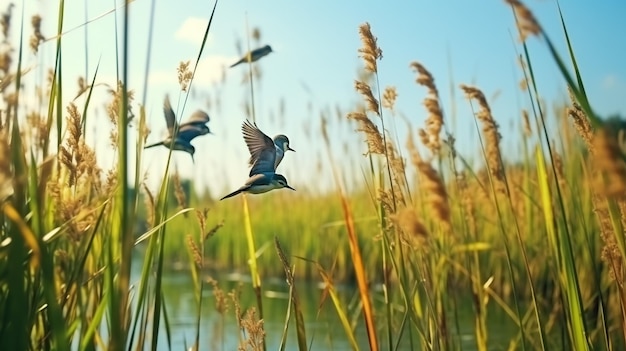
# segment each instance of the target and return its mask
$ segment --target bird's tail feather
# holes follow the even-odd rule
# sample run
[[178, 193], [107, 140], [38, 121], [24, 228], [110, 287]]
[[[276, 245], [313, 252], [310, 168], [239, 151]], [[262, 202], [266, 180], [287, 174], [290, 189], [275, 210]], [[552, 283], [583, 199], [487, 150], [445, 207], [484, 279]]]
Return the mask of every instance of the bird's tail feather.
[[163, 145], [163, 141], [162, 141], [148, 145], [145, 146], [144, 149], [151, 148], [157, 146]]
[[220, 201], [225, 199], [228, 198], [232, 197], [242, 192], [243, 190], [244, 189], [239, 189], [227, 195], [220, 199]]

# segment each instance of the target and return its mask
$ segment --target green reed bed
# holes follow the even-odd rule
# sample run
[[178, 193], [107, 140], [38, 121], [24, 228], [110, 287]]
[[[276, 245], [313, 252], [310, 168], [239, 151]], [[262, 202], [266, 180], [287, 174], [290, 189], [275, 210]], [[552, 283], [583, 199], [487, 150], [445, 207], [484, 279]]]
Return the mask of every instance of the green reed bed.
[[[156, 349], [161, 346], [200, 349], [201, 313], [208, 289], [222, 328], [212, 348], [224, 349], [224, 324], [228, 313], [236, 316], [240, 348], [256, 350], [266, 349], [260, 280], [284, 275], [289, 296], [284, 305], [285, 322], [280, 349], [316, 349], [321, 342], [308, 329], [301, 298], [304, 279], [321, 281], [320, 300], [334, 309], [334, 315], [321, 314], [321, 305], [314, 319], [337, 318], [351, 347], [359, 350], [358, 334], [364, 331], [369, 349], [462, 350], [463, 335], [471, 334], [474, 349], [588, 349], [617, 350], [624, 347], [626, 334], [626, 295], [623, 288], [626, 247], [623, 234], [626, 221], [626, 169], [620, 120], [598, 118], [587, 98], [562, 16], [563, 31], [569, 52], [562, 58], [528, 9], [519, 1], [507, 0], [523, 40], [540, 40], [552, 55], [568, 84], [572, 102], [552, 112], [544, 107], [533, 70], [533, 55], [523, 41], [521, 54], [528, 106], [520, 115], [521, 160], [514, 163], [502, 153], [499, 126], [480, 87], [453, 83], [456, 92], [465, 94], [474, 116], [456, 116], [474, 119], [480, 139], [476, 145], [483, 167], [472, 170], [470, 155], [456, 148], [446, 101], [442, 101], [427, 62], [411, 62], [406, 72], [416, 76], [416, 96], [421, 94], [427, 117], [424, 125], [410, 126], [408, 136], [397, 135], [396, 123], [404, 123], [395, 112], [396, 88], [378, 83], [386, 76], [376, 68], [386, 37], [379, 43], [368, 23], [359, 26], [364, 71], [353, 84], [363, 100], [353, 111], [339, 112], [335, 120], [322, 108], [319, 119], [335, 182], [329, 193], [275, 191], [261, 198], [250, 196], [216, 205], [213, 196], [199, 192], [168, 163], [159, 192], [151, 193], [139, 176], [129, 177], [129, 152], [135, 153], [139, 170], [146, 131], [146, 112], [140, 104], [135, 130], [128, 127], [135, 95], [126, 84], [128, 7], [120, 8], [123, 32], [118, 33], [120, 83], [112, 88], [107, 113], [112, 124], [111, 141], [117, 155], [110, 171], [98, 168], [96, 152], [85, 141], [91, 99], [62, 106], [62, 80], [63, 2], [59, 6], [56, 61], [46, 85], [38, 88], [45, 97], [46, 113], [22, 118], [21, 83], [25, 28], [20, 27], [20, 41], [14, 53], [15, 68], [1, 66], [3, 111], [0, 127], [0, 349]], [[183, 345], [171, 345], [170, 309], [163, 289], [163, 273], [173, 267], [188, 270], [194, 285], [195, 335]], [[342, 128], [354, 129], [367, 145], [366, 167], [355, 171], [339, 165], [330, 151], [327, 134]], [[223, 283], [206, 277], [213, 270], [240, 270], [253, 277], [256, 302], [240, 300], [240, 290], [222, 291]], [[196, 68], [181, 62], [180, 109], [182, 113]], [[135, 286], [130, 280], [132, 252], [141, 253], [141, 277]], [[342, 300], [337, 293], [338, 283], [349, 282], [355, 286], [352, 300]], [[252, 64], [247, 74], [250, 87], [249, 117], [255, 118]], [[98, 70], [85, 79], [82, 94], [91, 97]], [[35, 20], [30, 50], [35, 53], [42, 39]], [[500, 335], [491, 318], [516, 331], [511, 335]], [[215, 11], [215, 3], [195, 65], [201, 56]], [[359, 182], [356, 190], [344, 191], [346, 179]], [[137, 145], [130, 145], [128, 135], [138, 131]], [[159, 333], [165, 333], [168, 345], [159, 345]], [[274, 211], [288, 200], [290, 211]]]

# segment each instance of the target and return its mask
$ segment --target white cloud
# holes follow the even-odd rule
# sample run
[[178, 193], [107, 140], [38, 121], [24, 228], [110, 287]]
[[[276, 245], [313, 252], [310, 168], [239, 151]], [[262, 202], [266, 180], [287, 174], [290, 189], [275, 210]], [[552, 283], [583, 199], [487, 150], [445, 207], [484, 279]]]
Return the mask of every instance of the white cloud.
[[[206, 28], [208, 24], [208, 20], [204, 18], [194, 17], [188, 17], [182, 24], [178, 29], [175, 34], [175, 38], [182, 41], [185, 41], [194, 45], [198, 45], [199, 46], [202, 42]], [[207, 39], [207, 45], [210, 45], [212, 43], [213, 39], [210, 33]]]
[[[236, 59], [236, 57], [232, 56], [210, 55], [200, 59], [194, 78], [193, 84], [199, 84], [206, 85], [218, 82], [222, 79], [223, 70], [228, 68]], [[169, 70], [165, 71], [154, 71], [150, 73], [149, 80], [150, 84], [178, 84], [178, 77], [175, 71]], [[190, 70], [192, 70], [195, 61], [191, 59], [190, 66]]]
[[603, 79], [602, 83], [602, 87], [607, 90], [610, 90], [615, 88], [620, 84], [619, 79], [616, 75], [612, 74], [607, 74]]

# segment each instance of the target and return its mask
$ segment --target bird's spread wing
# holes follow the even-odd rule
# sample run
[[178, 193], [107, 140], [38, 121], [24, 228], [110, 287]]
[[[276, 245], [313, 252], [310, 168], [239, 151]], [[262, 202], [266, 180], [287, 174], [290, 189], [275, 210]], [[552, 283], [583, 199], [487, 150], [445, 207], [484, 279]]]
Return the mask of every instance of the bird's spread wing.
[[254, 186], [263, 185], [267, 185], [270, 183], [271, 177], [267, 176], [267, 175], [262, 173], [258, 173], [250, 176], [243, 187], [241, 188], [246, 188], [246, 189], [254, 185]]
[[249, 162], [252, 167], [250, 174], [251, 175], [259, 173], [266, 173], [275, 171], [274, 167], [276, 155], [276, 150], [273, 140], [262, 132], [257, 126], [252, 124], [246, 120], [242, 126], [243, 136], [251, 156]]
[[176, 123], [175, 114], [171, 106], [168, 95], [166, 95], [164, 101], [163, 109], [164, 115], [169, 133], [170, 136], [173, 133], [175, 124]]
[[191, 114], [191, 115], [181, 126], [185, 125], [194, 124], [205, 124], [209, 122], [210, 118], [208, 114], [201, 110], [198, 110]]
[[202, 126], [194, 125], [187, 125], [183, 126], [180, 126], [179, 129], [177, 136], [177, 139], [186, 140], [184, 141], [190, 142], [190, 141], [198, 136], [206, 134], [203, 129]]

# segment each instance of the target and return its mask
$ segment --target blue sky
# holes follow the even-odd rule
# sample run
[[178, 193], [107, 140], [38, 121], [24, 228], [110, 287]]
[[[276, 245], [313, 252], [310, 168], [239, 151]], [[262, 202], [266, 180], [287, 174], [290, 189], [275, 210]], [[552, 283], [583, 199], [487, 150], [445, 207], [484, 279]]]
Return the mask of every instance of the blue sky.
[[[478, 151], [477, 136], [469, 106], [458, 87], [461, 83], [477, 85], [486, 94], [504, 136], [505, 150], [512, 154], [517, 152], [520, 109], [529, 107], [526, 94], [518, 88], [522, 74], [516, 62], [516, 51], [521, 52], [511, 10], [501, 1], [482, 1], [480, 7], [469, 1], [273, 1], [228, 0], [218, 3], [207, 46], [203, 54], [184, 113], [203, 108], [211, 115], [210, 129], [216, 134], [193, 140], [197, 150], [195, 166], [186, 154], [174, 154], [173, 158], [184, 177], [192, 178], [198, 187], [208, 186], [216, 196], [241, 185], [247, 177], [247, 151], [239, 130], [245, 114], [241, 104], [248, 98], [249, 87], [240, 83], [248, 68], [244, 65], [226, 71], [225, 82], [221, 84], [222, 68], [238, 60], [237, 39], [246, 47], [246, 23], [261, 30], [261, 45], [270, 44], [276, 51], [258, 62], [264, 76], [256, 85], [257, 125], [269, 135], [287, 134], [296, 153], [287, 155], [278, 169], [299, 189], [322, 187], [332, 182], [330, 167], [317, 168], [317, 157], [326, 153], [319, 131], [321, 110], [330, 110], [333, 152], [338, 160], [345, 161], [345, 170], [358, 178], [362, 172], [355, 165], [364, 160], [359, 155], [366, 150], [360, 135], [353, 133], [355, 125], [336, 122], [335, 105], [347, 113], [361, 100], [352, 87], [360, 67], [358, 25], [368, 21], [384, 53], [379, 68], [381, 88], [393, 84], [399, 93], [397, 110], [411, 121], [414, 128], [423, 125], [426, 113], [421, 103], [427, 92], [417, 84], [408, 64], [416, 59], [430, 70], [439, 89], [449, 128], [456, 136], [459, 148], [464, 155], [473, 156]], [[561, 6], [588, 94], [595, 109], [602, 115], [626, 112], [626, 39], [626, 24], [621, 17], [625, 13], [626, 3], [617, 1], [590, 2], [580, 1], [562, 1]], [[169, 93], [176, 111], [180, 94], [176, 70], [180, 61], [195, 61], [213, 3], [209, 1], [156, 1], [146, 104], [151, 142], [164, 134], [165, 126], [161, 111], [164, 93]], [[66, 79], [64, 99], [67, 103], [74, 97], [77, 77], [87, 74], [90, 81], [100, 59], [97, 81], [114, 84], [116, 71], [115, 32], [115, 14], [111, 13], [88, 24], [63, 36], [63, 73]], [[142, 103], [151, 1], [135, 0], [130, 5], [130, 86], [136, 93], [136, 103]], [[541, 95], [549, 105], [566, 101], [565, 85], [545, 46], [537, 38], [530, 38], [529, 45]], [[99, 87], [90, 114], [90, 128], [86, 139], [97, 148], [102, 166], [107, 169], [113, 162], [107, 149], [109, 124], [103, 108], [106, 96], [105, 89]], [[111, 10], [116, 1], [92, 1], [66, 0], [64, 32]], [[555, 1], [527, 0], [527, 4], [564, 55], [566, 50]], [[48, 38], [56, 32], [57, 2], [30, 1], [26, 3], [26, 35], [30, 35], [30, 15], [39, 12], [44, 18], [42, 33]], [[27, 84], [41, 82], [54, 59], [55, 42], [50, 40], [42, 45], [36, 58], [27, 50], [26, 62], [36, 68], [25, 77]], [[167, 149], [146, 150], [142, 173], [148, 171], [151, 188], [162, 177]], [[22, 2], [17, 2], [14, 14], [13, 37], [17, 39]], [[387, 115], [396, 125], [403, 146], [406, 134], [404, 121]], [[206, 103], [206, 95], [220, 98], [220, 108]], [[285, 119], [271, 117], [278, 115], [282, 99], [285, 107]], [[352, 156], [342, 158], [344, 144], [348, 145]], [[32, 101], [32, 109], [45, 111], [45, 107]], [[456, 124], [452, 125], [452, 106], [456, 106]], [[121, 29], [122, 13], [117, 12], [118, 24]], [[75, 101], [81, 109], [85, 99]], [[85, 56], [85, 36], [88, 50]]]

